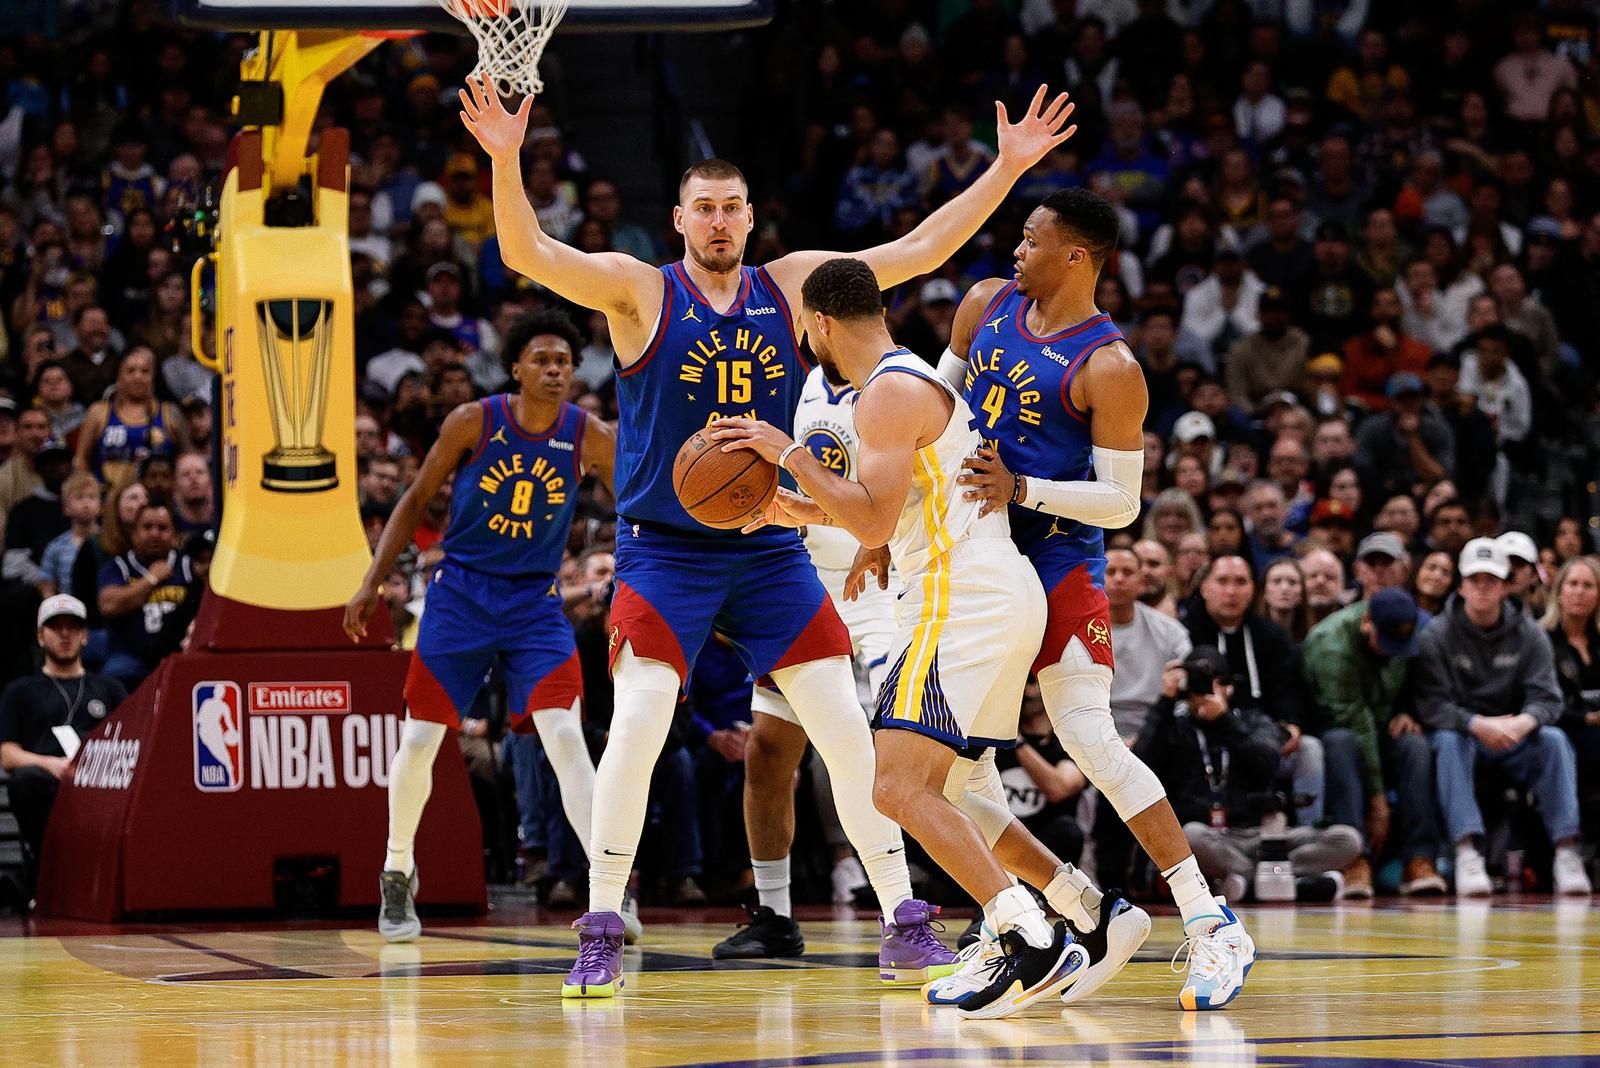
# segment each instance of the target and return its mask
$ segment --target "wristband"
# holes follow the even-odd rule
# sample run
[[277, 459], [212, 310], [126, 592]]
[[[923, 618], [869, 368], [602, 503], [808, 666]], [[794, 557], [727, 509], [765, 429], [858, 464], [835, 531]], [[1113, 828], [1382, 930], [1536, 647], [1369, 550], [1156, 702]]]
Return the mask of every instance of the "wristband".
[[1014, 485], [1013, 493], [1009, 503], [1018, 504], [1022, 503], [1021, 498], [1022, 476], [1018, 473], [1013, 473]]
[[786, 464], [788, 458], [793, 452], [805, 448], [800, 442], [791, 442], [791, 444], [784, 448], [778, 457], [777, 464], [781, 469], [787, 470]]

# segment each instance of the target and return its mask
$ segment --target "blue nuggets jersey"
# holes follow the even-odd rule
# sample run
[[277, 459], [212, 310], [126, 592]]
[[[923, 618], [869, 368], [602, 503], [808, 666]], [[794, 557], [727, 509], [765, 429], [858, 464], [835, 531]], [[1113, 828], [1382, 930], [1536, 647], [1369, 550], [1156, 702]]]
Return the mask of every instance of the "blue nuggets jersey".
[[588, 413], [565, 402], [552, 428], [535, 436], [519, 425], [512, 414], [510, 394], [500, 394], [478, 401], [483, 411], [483, 429], [476, 451], [462, 463], [454, 478], [450, 520], [443, 542], [448, 561], [488, 574], [507, 576], [558, 573], [576, 507], [581, 471], [582, 440]]
[[[990, 304], [969, 347], [966, 395], [982, 436], [994, 445], [1008, 470], [1054, 481], [1085, 481], [1093, 478], [1089, 415], [1073, 406], [1070, 395], [1072, 380], [1094, 350], [1123, 336], [1104, 312], [1051, 337], [1037, 337], [1028, 330], [1025, 316], [1032, 302], [1017, 292], [1015, 282], [1008, 283]], [[1013, 505], [1009, 510], [1013, 540], [1036, 566], [1048, 591], [1075, 567], [1087, 563], [1096, 586], [1104, 580], [1103, 535], [1101, 528]]]
[[719, 417], [741, 417], [762, 420], [784, 429], [790, 427], [810, 367], [801, 356], [791, 311], [766, 269], [743, 267], [740, 294], [725, 314], [714, 310], [679, 262], [662, 268], [665, 285], [663, 308], [654, 336], [639, 361], [617, 371], [620, 417], [617, 448], [618, 512], [624, 520], [658, 523], [683, 533], [711, 537], [740, 537], [737, 531], [715, 531], [694, 521], [682, 507], [672, 486], [672, 466], [678, 450], [691, 434]]

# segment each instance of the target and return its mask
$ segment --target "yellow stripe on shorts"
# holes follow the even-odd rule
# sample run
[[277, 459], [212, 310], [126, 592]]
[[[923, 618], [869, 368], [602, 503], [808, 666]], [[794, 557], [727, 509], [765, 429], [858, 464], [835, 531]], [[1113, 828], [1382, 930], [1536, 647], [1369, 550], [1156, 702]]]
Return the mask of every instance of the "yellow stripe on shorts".
[[898, 681], [893, 718], [920, 724], [923, 715], [922, 695], [948, 612], [950, 599], [949, 582], [950, 558], [939, 546], [951, 544], [944, 520], [942, 495], [937, 497], [935, 487], [943, 483], [935, 462], [930, 462], [932, 451], [931, 447], [918, 450], [913, 475], [923, 495], [923, 519], [930, 546], [930, 569], [923, 576], [923, 603], [921, 613], [908, 648], [907, 664], [912, 668], [909, 673], [902, 671]]

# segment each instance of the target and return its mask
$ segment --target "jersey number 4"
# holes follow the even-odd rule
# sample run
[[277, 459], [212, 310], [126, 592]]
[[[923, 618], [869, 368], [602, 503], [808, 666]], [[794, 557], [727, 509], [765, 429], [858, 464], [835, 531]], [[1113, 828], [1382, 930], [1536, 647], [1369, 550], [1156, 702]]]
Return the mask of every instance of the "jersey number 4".
[[992, 384], [980, 407], [988, 416], [986, 427], [991, 429], [995, 427], [1003, 412], [1006, 391], [1004, 387]]

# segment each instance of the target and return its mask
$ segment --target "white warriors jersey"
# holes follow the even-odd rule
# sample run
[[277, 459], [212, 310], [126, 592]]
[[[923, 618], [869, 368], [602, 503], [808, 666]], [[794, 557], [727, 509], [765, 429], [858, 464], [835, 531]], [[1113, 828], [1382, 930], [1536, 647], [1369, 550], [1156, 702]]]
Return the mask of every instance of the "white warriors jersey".
[[867, 385], [886, 373], [907, 373], [927, 381], [950, 396], [954, 405], [945, 428], [935, 441], [916, 450], [913, 461], [912, 485], [888, 547], [895, 567], [906, 581], [927, 571], [933, 562], [951, 551], [962, 540], [973, 537], [1009, 538], [1009, 523], [1004, 508], [979, 518], [981, 502], [964, 500], [964, 490], [956, 484], [964, 462], [983, 442], [968, 404], [928, 364], [904, 348], [885, 355], [867, 381]]
[[[829, 471], [845, 479], [856, 480], [857, 438], [854, 415], [857, 391], [848, 384], [836, 389], [828, 381], [819, 365], [811, 371], [803, 386], [794, 419], [793, 436]], [[812, 525], [806, 528], [805, 544], [816, 567], [823, 570], [847, 571], [852, 565], [860, 543], [846, 531], [836, 526]]]

